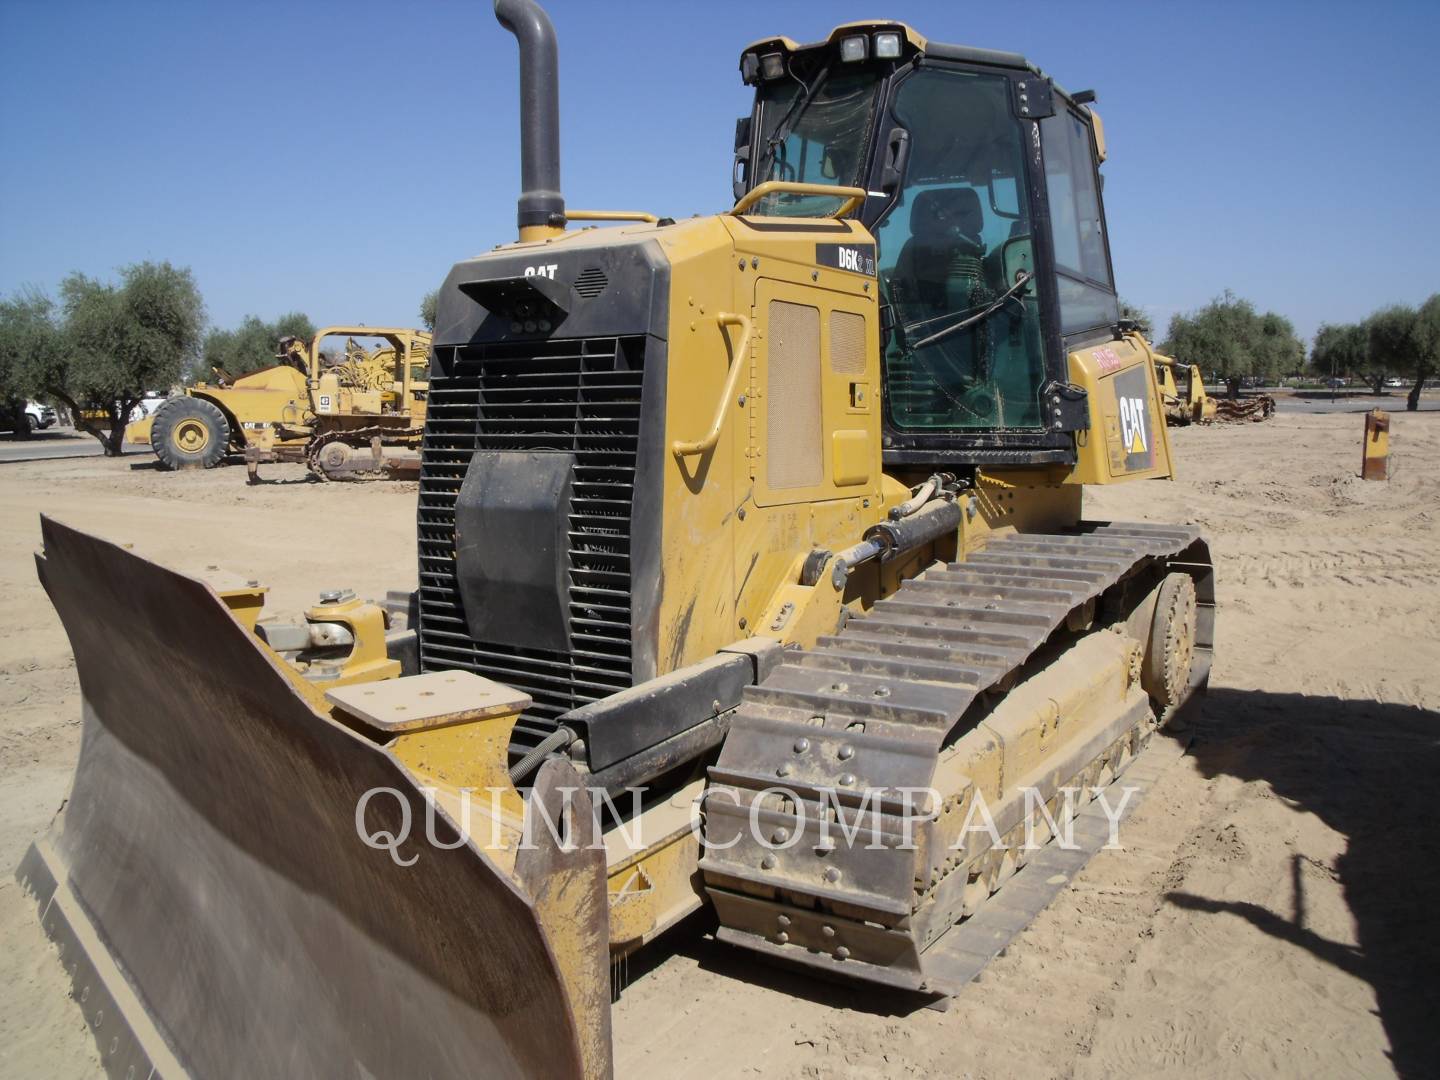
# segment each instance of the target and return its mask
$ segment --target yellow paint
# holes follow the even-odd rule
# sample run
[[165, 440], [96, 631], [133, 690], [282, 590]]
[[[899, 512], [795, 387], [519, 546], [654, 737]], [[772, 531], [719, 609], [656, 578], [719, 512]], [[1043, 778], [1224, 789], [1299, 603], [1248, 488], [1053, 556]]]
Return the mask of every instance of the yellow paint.
[[563, 226], [541, 225], [519, 227], [519, 239], [521, 243], [544, 242], [564, 235], [565, 231]]
[[703, 454], [713, 450], [717, 443], [737, 387], [749, 368], [750, 347], [753, 331], [751, 320], [747, 315], [722, 311], [716, 314], [715, 323], [722, 333], [730, 326], [739, 328], [740, 333], [731, 346], [732, 351], [727, 375], [717, 402], [715, 414], [706, 432], [701, 438], [691, 441], [677, 440], [672, 443], [672, 453], [681, 458]]
[[704, 787], [704, 780], [697, 780], [605, 836], [610, 920], [610, 944], [612, 956], [626, 955], [701, 906], [696, 877], [700, 851], [692, 808]]
[[424, 783], [437, 789], [448, 812], [459, 822], [466, 812], [460, 802], [463, 790], [469, 789], [469, 814], [471, 838], [506, 865], [513, 864], [515, 847], [523, 826], [524, 802], [508, 777], [508, 747], [519, 713], [512, 713], [459, 724], [398, 734], [389, 746], [399, 760]]
[[264, 599], [269, 589], [258, 584], [228, 588], [216, 588], [216, 593], [230, 611], [247, 630], [253, 633], [260, 614], [263, 609]]
[[[1217, 412], [1217, 403], [1207, 394], [1200, 368], [1194, 365], [1182, 365], [1171, 358], [1152, 352], [1155, 359], [1157, 385], [1167, 419], [1179, 423], [1198, 423], [1212, 420]], [[1186, 392], [1182, 395], [1177, 384], [1176, 373], [1182, 367], [1186, 370], [1187, 380]]]
[[[186, 389], [184, 394], [211, 402], [227, 417], [234, 446], [267, 449], [284, 447], [303, 448], [315, 434], [330, 430], [332, 425], [347, 426], [351, 416], [396, 418], [399, 427], [418, 427], [424, 421], [430, 333], [410, 328], [350, 326], [332, 326], [321, 329], [310, 342], [292, 342], [285, 354], [285, 362], [214, 386], [204, 381]], [[322, 369], [321, 350], [326, 339], [345, 337], [345, 360], [328, 371]], [[126, 427], [125, 442], [149, 446], [154, 414]], [[387, 343], [371, 352], [352, 340], [359, 337], [378, 337]], [[182, 445], [191, 451], [201, 448], [209, 436]]]
[[927, 46], [927, 38], [905, 23], [869, 20], [860, 20], [841, 24], [833, 29], [825, 41], [804, 44], [800, 44], [787, 37], [774, 37], [752, 42], [744, 51], [759, 49], [763, 51], [778, 50], [790, 52], [833, 46], [841, 38], [855, 33], [882, 30], [899, 32], [905, 39], [910, 49], [923, 52]]
[[396, 677], [402, 672], [400, 662], [388, 658], [385, 642], [385, 614], [382, 608], [370, 602], [351, 599], [346, 602], [316, 605], [305, 612], [306, 620], [312, 623], [336, 623], [347, 628], [355, 639], [352, 650], [333, 677], [325, 679], [325, 687], [332, 687]]
[[658, 216], [652, 213], [641, 211], [589, 210], [566, 210], [565, 215], [568, 221], [604, 221], [608, 222], [629, 221], [641, 221], [654, 224], [659, 220]]
[[1366, 417], [1362, 464], [1362, 479], [1389, 479], [1389, 413], [1377, 408], [1368, 413]]
[[730, 211], [731, 215], [741, 215], [768, 196], [778, 194], [812, 195], [834, 197], [841, 200], [830, 216], [838, 218], [852, 212], [862, 204], [868, 195], [864, 188], [777, 180], [769, 180], [757, 185], [745, 194]]
[[1108, 153], [1104, 127], [1101, 117], [1092, 104], [1086, 107], [1089, 113], [1094, 134], [1097, 162], [1102, 163], [1107, 159]]
[[[1069, 484], [1099, 484], [1142, 479], [1173, 478], [1172, 456], [1159, 386], [1156, 379], [1156, 353], [1139, 333], [1129, 333], [1121, 340], [1083, 348], [1069, 354], [1068, 361], [1071, 381], [1085, 389], [1089, 403], [1091, 428], [1076, 435], [1077, 465], [1063, 481]], [[1121, 437], [1122, 427], [1113, 379], [1136, 368], [1143, 370], [1147, 385], [1145, 400], [1147, 428], [1154, 442], [1153, 465], [1147, 469], [1128, 470], [1123, 462], [1128, 448]]]
[[[1053, 773], [1051, 763], [1066, 749], [1084, 744], [1121, 711], [1134, 706], [1145, 694], [1138, 681], [1140, 642], [1118, 633], [1094, 633], [1081, 638], [1038, 674], [1012, 688], [983, 721], [940, 754], [934, 785], [942, 800], [937, 832], [943, 849], [949, 849], [958, 837], [971, 799], [977, 791], [993, 813], [1027, 787], [1036, 788], [1045, 800], [1072, 777]], [[985, 836], [981, 832], [968, 833], [965, 858], [973, 858]], [[980, 825], [984, 819], [976, 817], [971, 824]]]
[[875, 456], [869, 430], [847, 429], [835, 431], [832, 436], [832, 484], [836, 487], [849, 487], [869, 484], [872, 476], [872, 463]]

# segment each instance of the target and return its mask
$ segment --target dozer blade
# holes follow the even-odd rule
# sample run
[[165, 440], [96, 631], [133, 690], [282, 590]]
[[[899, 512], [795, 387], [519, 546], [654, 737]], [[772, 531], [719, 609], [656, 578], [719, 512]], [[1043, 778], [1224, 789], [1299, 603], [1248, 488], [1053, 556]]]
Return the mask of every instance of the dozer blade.
[[[607, 938], [603, 853], [560, 849], [539, 829], [537, 849], [521, 852], [511, 878], [444, 815], [434, 817], [438, 847], [424, 840], [426, 802], [416, 780], [391, 753], [317, 710], [207, 585], [47, 519], [39, 573], [70, 637], [84, 700], [84, 736], [71, 795], [47, 837], [31, 848], [17, 875], [35, 897], [111, 1075], [302, 1076], [598, 1075], [610, 1071]], [[369, 801], [367, 828], [399, 830], [407, 806], [414, 838], [399, 854], [408, 867], [360, 841], [356, 801], [373, 787], [398, 793]], [[571, 772], [564, 762], [549, 762], [535, 787], [546, 799]]]

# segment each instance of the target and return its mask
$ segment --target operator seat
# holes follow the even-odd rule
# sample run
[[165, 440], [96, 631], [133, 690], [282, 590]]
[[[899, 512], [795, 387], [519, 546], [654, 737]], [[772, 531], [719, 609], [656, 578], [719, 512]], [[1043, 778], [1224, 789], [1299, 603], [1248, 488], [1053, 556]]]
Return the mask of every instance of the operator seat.
[[[911, 235], [902, 248], [892, 275], [897, 290], [914, 310], [910, 314], [911, 319], [934, 317], [962, 310], [970, 304], [968, 293], [975, 284], [986, 284], [983, 263], [985, 245], [981, 235], [985, 220], [978, 195], [971, 187], [924, 190], [915, 197], [910, 218]], [[957, 297], [956, 285], [965, 295]]]
[[[990, 304], [997, 294], [991, 286], [985, 262], [986, 246], [981, 236], [984, 218], [978, 193], [967, 186], [922, 191], [915, 198], [910, 217], [911, 235], [902, 249], [891, 277], [892, 295], [908, 340], [915, 342]], [[952, 402], [956, 391], [991, 378], [992, 343], [990, 325], [982, 324], [952, 334], [933, 347], [948, 361], [939, 368], [922, 365], [929, 375], [926, 381], [946, 384], [950, 389], [935, 386], [941, 398]], [[948, 412], [950, 407], [938, 399], [934, 406]]]

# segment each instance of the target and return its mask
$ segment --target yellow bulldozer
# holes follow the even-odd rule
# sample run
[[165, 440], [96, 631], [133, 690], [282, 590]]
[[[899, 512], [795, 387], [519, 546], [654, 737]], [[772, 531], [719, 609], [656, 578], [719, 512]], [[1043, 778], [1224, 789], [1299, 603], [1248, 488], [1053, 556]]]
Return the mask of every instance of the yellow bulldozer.
[[[1171, 358], [1157, 354], [1155, 371], [1167, 423], [1181, 426], [1193, 423], [1208, 423], [1215, 419], [1217, 412], [1216, 400], [1207, 393], [1200, 369], [1197, 365], [1183, 365]], [[1182, 372], [1186, 387], [1182, 392], [1177, 384], [1176, 372]]]
[[[1206, 390], [1200, 368], [1195, 365], [1187, 365], [1169, 357], [1155, 353], [1155, 373], [1167, 423], [1173, 426], [1219, 422], [1259, 422], [1269, 419], [1275, 412], [1276, 400], [1268, 394], [1256, 394], [1243, 399], [1217, 398], [1210, 396]], [[1182, 392], [1177, 384], [1176, 372], [1184, 372], [1185, 388]]]
[[[321, 329], [310, 342], [288, 337], [278, 344], [276, 365], [233, 379], [218, 371], [216, 384], [201, 382], [164, 402], [155, 412], [127, 427], [125, 442], [150, 445], [162, 463], [171, 469], [212, 468], [232, 453], [245, 453], [252, 480], [260, 463], [279, 460], [305, 461], [313, 474], [323, 479], [353, 479], [389, 475], [418, 449], [424, 420], [428, 355], [431, 337], [427, 332], [409, 328], [334, 326]], [[343, 353], [324, 350], [324, 344], [343, 338]], [[355, 339], [374, 338], [382, 343], [369, 350]]]
[[47, 519], [38, 572], [70, 635], [83, 693], [85, 734], [70, 800], [18, 870], [62, 952], [112, 1075], [608, 1076], [612, 965], [703, 908], [716, 939], [753, 957], [917, 1002], [958, 994], [1104, 842], [1107, 792], [1154, 779], [1161, 728], [1207, 684], [1216, 596], [1207, 542], [1193, 525], [1103, 523], [1084, 516], [1084, 485], [1164, 480], [1175, 475], [1152, 347], [1119, 319], [1097, 176], [1106, 145], [1092, 92], [1068, 93], [1020, 55], [932, 41], [896, 21], [852, 22], [811, 45], [769, 36], [742, 50], [738, 68], [755, 101], [737, 129], [733, 208], [680, 221], [641, 212], [568, 210], [559, 189], [557, 40], [533, 0], [496, 0], [497, 18], [519, 40], [522, 114], [519, 239], [453, 266], [440, 292], [418, 486], [418, 592], [394, 609], [337, 589], [298, 618], [264, 617], [262, 585], [198, 581]]

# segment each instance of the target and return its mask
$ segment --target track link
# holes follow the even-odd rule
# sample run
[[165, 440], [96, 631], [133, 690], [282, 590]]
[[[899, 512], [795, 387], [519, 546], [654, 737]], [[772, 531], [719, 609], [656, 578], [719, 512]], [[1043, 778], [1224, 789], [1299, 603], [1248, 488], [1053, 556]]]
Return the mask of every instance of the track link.
[[[808, 651], [793, 651], [762, 684], [748, 688], [711, 775], [705, 815], [708, 847], [700, 866], [721, 921], [720, 939], [835, 975], [930, 993], [954, 992], [956, 964], [927, 963], [928, 949], [1016, 870], [1016, 858], [969, 846], [938, 868], [916, 854], [906, 821], [916, 810], [913, 793], [943, 786], [935, 777], [942, 749], [982, 694], [992, 701], [1015, 683], [1027, 662], [1066, 625], [1074, 629], [1123, 615], [1123, 609], [1162, 572], [1181, 570], [1194, 578], [1198, 603], [1196, 644], [1188, 692], [1207, 682], [1213, 641], [1214, 591], [1208, 548], [1195, 527], [1084, 522], [1070, 533], [998, 536], [962, 563], [936, 564]], [[1144, 701], [1056, 763], [1057, 779], [1089, 789], [1109, 782], [1137, 756], [1157, 724]], [[997, 820], [1007, 843], [1025, 822]], [[958, 808], [948, 803], [921, 810], [932, 817]]]

